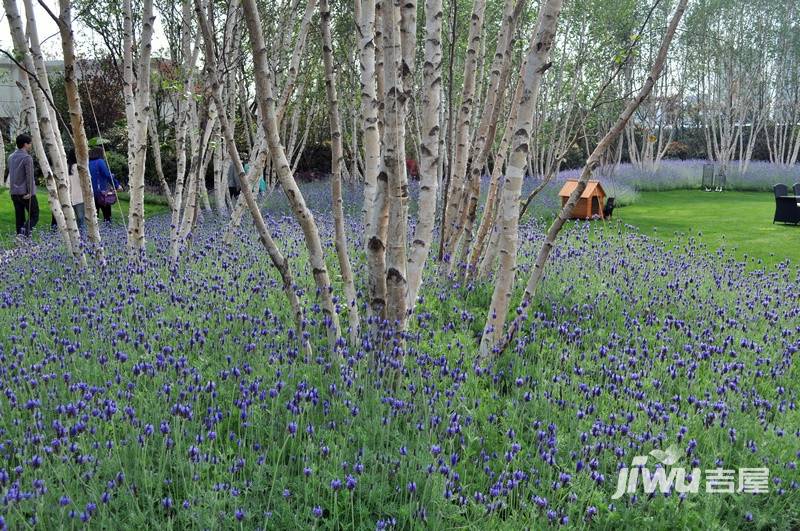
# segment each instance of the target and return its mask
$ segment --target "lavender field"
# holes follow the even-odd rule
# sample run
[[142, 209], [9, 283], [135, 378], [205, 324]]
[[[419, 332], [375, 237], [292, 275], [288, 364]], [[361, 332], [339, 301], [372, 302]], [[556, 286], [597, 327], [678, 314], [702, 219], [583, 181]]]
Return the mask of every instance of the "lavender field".
[[[125, 528], [158, 526], [169, 529], [395, 529], [432, 528], [517, 529], [561, 526], [603, 528], [701, 528], [714, 521], [721, 528], [796, 529], [800, 523], [800, 413], [797, 409], [800, 338], [800, 271], [795, 265], [747, 272], [736, 262], [689, 238], [675, 251], [618, 224], [575, 224], [555, 251], [543, 287], [516, 345], [488, 366], [475, 366], [476, 345], [491, 293], [492, 279], [464, 286], [446, 281], [432, 263], [400, 357], [396, 337], [384, 323], [357, 343], [328, 345], [300, 230], [292, 218], [283, 217], [277, 190], [269, 199], [268, 224], [304, 283], [296, 287], [306, 308], [305, 329], [315, 354], [302, 355], [277, 275], [249, 229], [231, 246], [221, 244], [221, 226], [210, 216], [199, 226], [185, 260], [175, 267], [165, 255], [168, 218], [156, 217], [147, 225], [150, 242], [146, 262], [127, 266], [124, 231], [110, 228], [102, 235], [110, 262], [102, 271], [85, 271], [64, 260], [55, 238], [4, 258], [0, 287], [0, 457], [0, 515], [7, 528]], [[638, 488], [613, 500], [621, 468], [627, 473], [634, 457], [677, 448], [674, 465], [704, 476], [698, 492]], [[767, 469], [766, 492], [707, 493], [709, 469]], [[531, 221], [521, 228], [520, 278], [526, 277], [543, 228]], [[347, 204], [348, 228], [354, 250], [361, 231], [357, 204]], [[328, 212], [316, 208], [324, 240], [330, 246], [333, 228]], [[304, 189], [311, 205], [327, 205], [319, 182]], [[353, 252], [357, 280], [365, 278], [363, 257]]]

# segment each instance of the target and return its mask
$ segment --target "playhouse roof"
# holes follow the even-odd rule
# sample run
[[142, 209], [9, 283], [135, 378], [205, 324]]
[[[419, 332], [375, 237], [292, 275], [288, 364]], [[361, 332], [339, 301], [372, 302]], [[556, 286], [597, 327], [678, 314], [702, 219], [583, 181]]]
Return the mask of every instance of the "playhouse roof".
[[[606, 196], [605, 191], [599, 181], [593, 180], [589, 180], [580, 198], [589, 198], [598, 195]], [[572, 179], [566, 180], [559, 193], [559, 196], [564, 197], [569, 197], [578, 184], [578, 180]]]

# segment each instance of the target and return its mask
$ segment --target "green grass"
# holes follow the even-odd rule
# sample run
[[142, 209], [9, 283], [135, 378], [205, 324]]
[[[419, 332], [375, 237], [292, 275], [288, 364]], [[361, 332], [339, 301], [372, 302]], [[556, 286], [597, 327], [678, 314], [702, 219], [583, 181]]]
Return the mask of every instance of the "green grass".
[[638, 202], [615, 211], [615, 218], [637, 227], [644, 234], [658, 237], [671, 244], [678, 242], [683, 235], [698, 237], [712, 249], [723, 248], [739, 259], [750, 258], [761, 259], [769, 266], [788, 259], [795, 264], [800, 263], [800, 226], [773, 224], [774, 200], [771, 193], [757, 192], [727, 192], [717, 193], [694, 190], [682, 190], [662, 192], [642, 192]]
[[[14, 207], [7, 188], [0, 188], [0, 248], [9, 246], [13, 240], [15, 233], [15, 216]], [[49, 209], [47, 191], [40, 187], [37, 194], [40, 211], [40, 218], [36, 230], [45, 230], [49, 228], [52, 216]], [[120, 193], [120, 201], [112, 207], [112, 223], [121, 223], [124, 217], [127, 223], [129, 197], [128, 193]], [[165, 212], [170, 210], [164, 199], [157, 196], [146, 196], [145, 215], [149, 216]]]

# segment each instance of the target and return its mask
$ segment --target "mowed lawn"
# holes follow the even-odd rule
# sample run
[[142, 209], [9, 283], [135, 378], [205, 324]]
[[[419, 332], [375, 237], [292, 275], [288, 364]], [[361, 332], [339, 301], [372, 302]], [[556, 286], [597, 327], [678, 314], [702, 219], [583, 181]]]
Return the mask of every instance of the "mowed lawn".
[[625, 223], [635, 226], [644, 234], [661, 238], [668, 242], [677, 241], [679, 236], [693, 236], [701, 240], [713, 250], [721, 247], [730, 252], [738, 259], [744, 259], [746, 254], [749, 264], [756, 265], [759, 258], [770, 266], [788, 258], [794, 266], [800, 264], [800, 226], [772, 223], [775, 201], [771, 192], [706, 192], [698, 190], [681, 190], [661, 192], [641, 192], [639, 200], [635, 204], [614, 210], [614, 217]]
[[[15, 216], [14, 207], [7, 188], [0, 188], [0, 247], [6, 247], [12, 244], [15, 234]], [[52, 216], [49, 207], [47, 192], [41, 185], [37, 190], [37, 197], [40, 211], [40, 215], [36, 230], [49, 230]], [[127, 223], [128, 208], [127, 193], [122, 192], [119, 202], [112, 207], [112, 223], [121, 223], [124, 216]], [[147, 195], [146, 200], [145, 213], [146, 217], [168, 211], [169, 207], [165, 204], [158, 202], [147, 201]]]

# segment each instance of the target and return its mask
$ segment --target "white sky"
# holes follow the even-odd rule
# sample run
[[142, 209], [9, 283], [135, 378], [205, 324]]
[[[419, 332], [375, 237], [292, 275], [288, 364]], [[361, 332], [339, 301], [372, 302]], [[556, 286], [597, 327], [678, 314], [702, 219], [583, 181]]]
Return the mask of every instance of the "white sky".
[[[60, 59], [62, 55], [60, 38], [57, 25], [43, 8], [39, 5], [38, 0], [33, 0], [35, 18], [38, 32], [41, 42], [42, 52], [46, 59]], [[92, 56], [105, 54], [106, 50], [101, 40], [92, 34], [78, 23], [73, 21], [76, 37], [76, 44], [79, 56], [84, 57], [91, 55], [86, 52], [94, 48], [98, 51], [91, 54]], [[10, 52], [13, 46], [5, 10], [0, 7], [2, 18], [0, 22], [0, 49]], [[154, 53], [166, 47], [166, 39], [156, 12], [157, 17], [154, 30], [153, 45]], [[58, 14], [58, 0], [45, 0], [45, 4], [55, 13]], [[24, 6], [23, 2], [17, 2], [18, 8], [24, 19]]]

